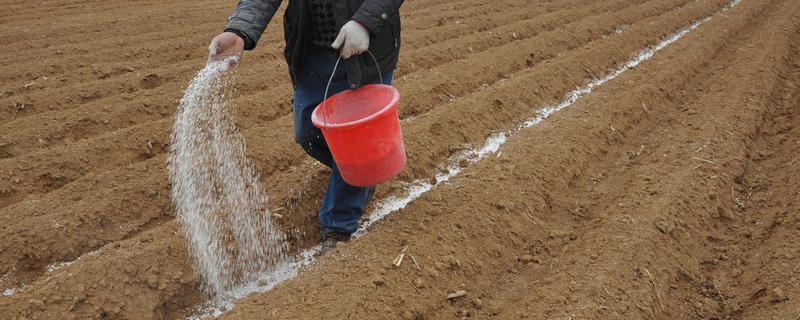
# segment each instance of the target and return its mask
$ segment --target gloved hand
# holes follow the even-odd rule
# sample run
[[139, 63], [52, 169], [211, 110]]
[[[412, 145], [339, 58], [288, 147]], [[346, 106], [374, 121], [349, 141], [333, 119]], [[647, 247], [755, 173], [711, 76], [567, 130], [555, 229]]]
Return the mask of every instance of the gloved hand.
[[241, 57], [244, 50], [244, 40], [236, 34], [231, 32], [224, 32], [214, 37], [209, 47], [209, 55], [208, 62], [225, 60], [227, 57], [233, 63], [237, 63]]
[[341, 57], [347, 59], [354, 55], [361, 54], [369, 48], [369, 31], [362, 25], [356, 21], [350, 20], [341, 28], [339, 33], [332, 45], [333, 50], [334, 49], [340, 50]]

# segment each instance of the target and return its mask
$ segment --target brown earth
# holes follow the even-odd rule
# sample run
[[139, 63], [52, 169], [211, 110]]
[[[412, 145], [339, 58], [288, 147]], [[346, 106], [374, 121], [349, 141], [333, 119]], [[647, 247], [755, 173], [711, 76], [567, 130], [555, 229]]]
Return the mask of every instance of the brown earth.
[[[368, 234], [320, 260], [274, 290], [244, 298], [227, 317], [233, 319], [486, 319], [800, 319], [800, 32], [800, 3], [792, 0], [747, 0], [725, 12], [726, 0], [538, 0], [534, 1], [408, 0], [401, 10], [404, 18], [403, 50], [395, 82], [403, 97], [401, 111], [410, 165], [397, 180], [381, 187], [377, 200], [402, 193], [408, 182], [432, 178], [449, 157], [531, 117], [538, 107], [559, 102], [567, 92], [615, 69], [644, 49], [705, 17], [714, 17], [644, 63], [600, 87], [570, 107], [511, 137], [501, 150], [375, 225]], [[170, 319], [187, 316], [203, 301], [169, 197], [169, 182], [164, 168], [171, 116], [186, 84], [205, 61], [205, 48], [235, 3], [231, 1], [44, 1], [38, 6], [16, 0], [3, 3], [0, 38], [0, 214], [0, 289], [17, 288], [16, 294], [0, 297], [0, 319]], [[273, 23], [256, 51], [247, 54], [238, 72], [238, 120], [281, 225], [291, 233], [294, 251], [318, 242], [315, 212], [327, 174], [292, 144], [290, 88], [281, 55], [280, 23]], [[398, 269], [389, 265], [405, 245], [420, 267], [406, 260]], [[466, 296], [448, 300], [446, 295], [464, 289]], [[51, 272], [47, 267], [74, 261]]]

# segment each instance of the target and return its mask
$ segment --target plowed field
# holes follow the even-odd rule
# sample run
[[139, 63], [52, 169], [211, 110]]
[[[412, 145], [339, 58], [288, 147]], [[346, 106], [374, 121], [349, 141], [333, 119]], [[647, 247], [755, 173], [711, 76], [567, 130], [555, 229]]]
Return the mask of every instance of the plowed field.
[[[410, 165], [397, 179], [380, 187], [360, 237], [308, 265], [270, 290], [250, 294], [222, 316], [234, 319], [800, 319], [800, 0], [497, 0], [408, 0], [403, 6], [403, 45], [394, 85], [402, 92], [401, 115]], [[166, 164], [172, 116], [189, 81], [205, 62], [207, 42], [220, 31], [236, 1], [4, 0], [0, 14], [0, 286], [0, 319], [177, 319], [208, 312], [208, 297], [201, 294], [184, 237], [175, 219]], [[284, 60], [281, 19], [275, 19], [255, 51], [247, 53], [238, 69], [237, 118], [279, 226], [289, 234], [293, 255], [319, 243], [316, 212], [329, 173], [293, 143], [290, 84]], [[403, 250], [405, 258], [398, 267], [392, 264]]]

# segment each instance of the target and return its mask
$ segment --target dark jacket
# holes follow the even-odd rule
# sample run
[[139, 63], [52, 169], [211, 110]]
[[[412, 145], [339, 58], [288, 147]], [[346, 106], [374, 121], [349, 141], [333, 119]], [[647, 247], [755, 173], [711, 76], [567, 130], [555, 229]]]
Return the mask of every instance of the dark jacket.
[[[396, 67], [400, 44], [400, 23], [399, 8], [405, 0], [334, 0], [334, 14], [338, 31], [348, 20], [356, 20], [370, 31], [370, 42], [369, 49], [377, 60], [382, 72], [386, 73]], [[282, 0], [241, 0], [228, 20], [225, 30], [236, 33], [245, 40], [245, 50], [254, 49], [266, 27], [280, 6]], [[285, 41], [286, 40], [285, 56], [293, 83], [305, 52], [310, 46], [306, 40], [306, 0], [290, 0], [284, 16]], [[345, 60], [344, 66], [347, 70], [350, 87], [354, 89], [360, 87], [366, 79], [378, 79], [376, 67], [368, 52]]]

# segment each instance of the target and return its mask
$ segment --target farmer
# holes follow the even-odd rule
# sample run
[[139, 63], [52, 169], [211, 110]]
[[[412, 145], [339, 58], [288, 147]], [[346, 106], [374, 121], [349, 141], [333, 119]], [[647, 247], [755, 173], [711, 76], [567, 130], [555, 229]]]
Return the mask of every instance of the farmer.
[[[340, 174], [320, 130], [312, 125], [311, 115], [316, 106], [323, 101], [325, 88], [340, 55], [341, 60], [331, 81], [329, 96], [348, 89], [356, 89], [366, 84], [379, 83], [390, 84], [397, 62], [400, 44], [400, 23], [399, 8], [404, 0], [289, 0], [284, 16], [285, 56], [294, 90], [293, 102], [295, 141], [312, 157], [327, 166], [332, 170], [319, 214], [323, 244], [322, 253], [330, 252], [341, 241], [347, 241], [356, 230], [365, 205], [375, 191], [374, 187], [356, 187], [347, 184]], [[279, 8], [282, 0], [241, 0], [228, 21], [224, 31], [213, 39], [209, 47], [209, 60], [216, 61], [231, 57], [241, 58], [243, 50], [251, 50], [255, 48], [266, 27]]]

